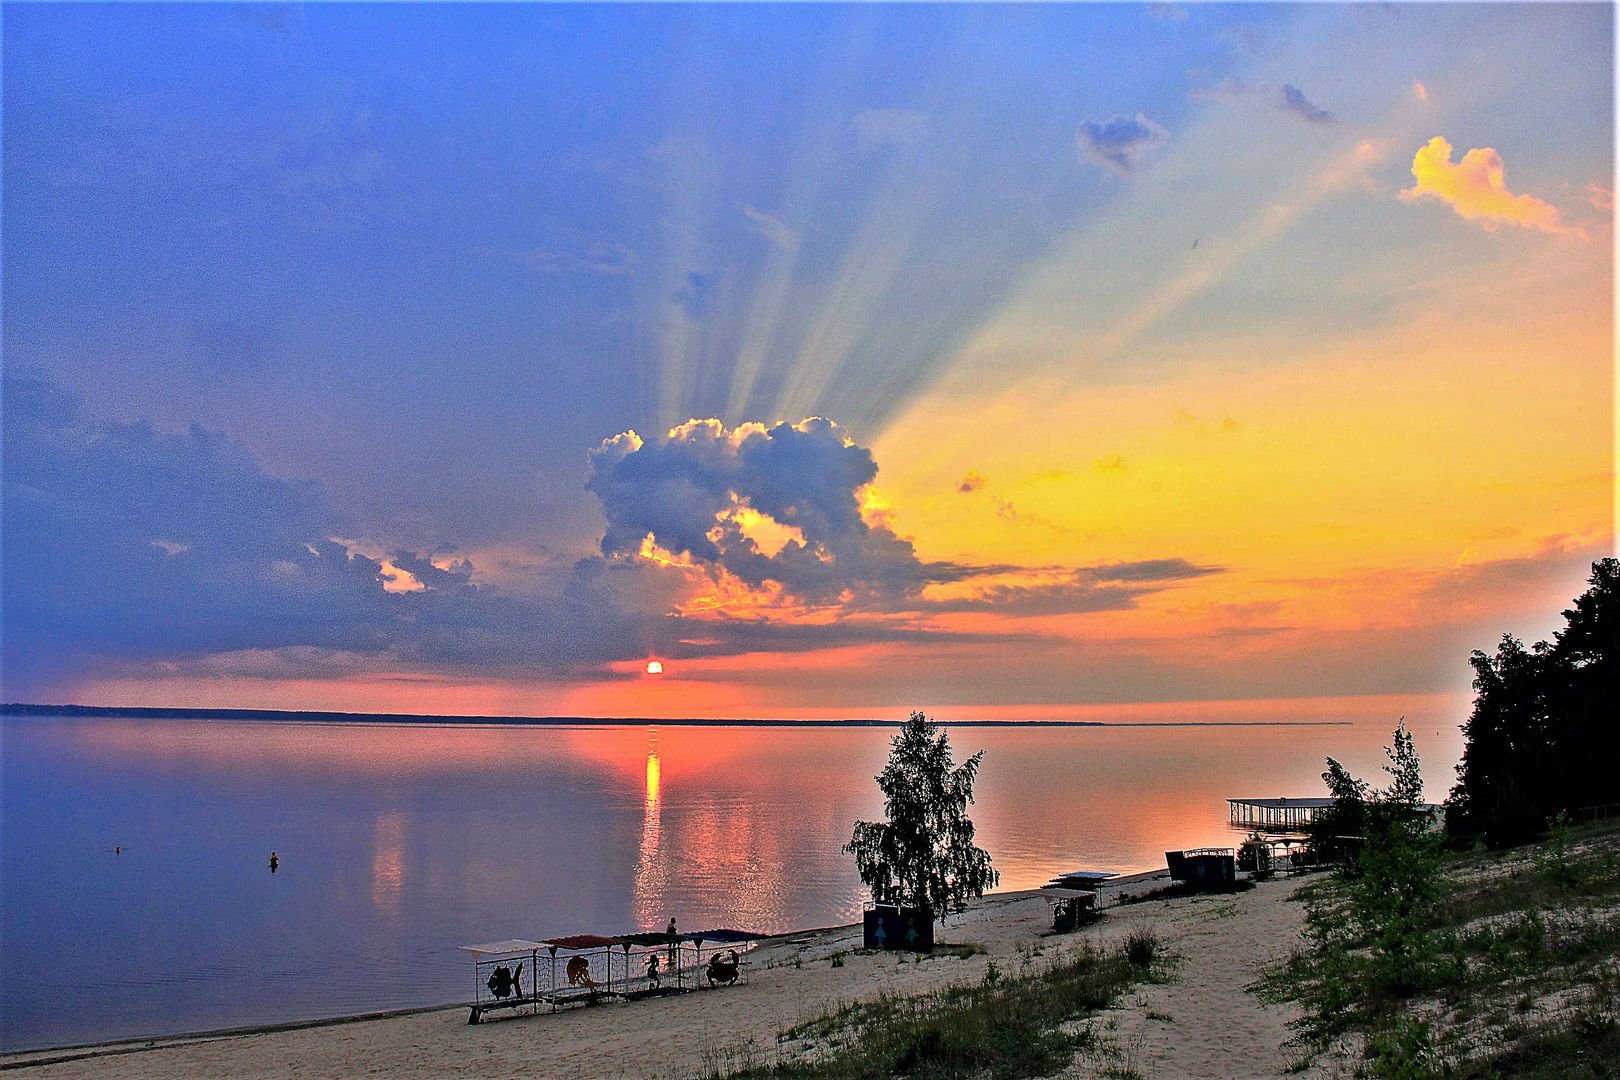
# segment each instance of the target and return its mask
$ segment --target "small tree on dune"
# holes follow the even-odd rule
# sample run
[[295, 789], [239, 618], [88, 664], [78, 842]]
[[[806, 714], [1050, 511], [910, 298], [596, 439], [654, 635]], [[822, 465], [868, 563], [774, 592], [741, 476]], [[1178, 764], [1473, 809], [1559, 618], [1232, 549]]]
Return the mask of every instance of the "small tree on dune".
[[956, 765], [946, 735], [921, 711], [914, 711], [892, 743], [888, 762], [876, 780], [885, 797], [886, 822], [857, 822], [845, 850], [854, 856], [860, 877], [877, 903], [922, 908], [941, 916], [964, 910], [967, 902], [996, 884], [1000, 876], [992, 867], [989, 853], [974, 845], [974, 826], [967, 813], [983, 751]]

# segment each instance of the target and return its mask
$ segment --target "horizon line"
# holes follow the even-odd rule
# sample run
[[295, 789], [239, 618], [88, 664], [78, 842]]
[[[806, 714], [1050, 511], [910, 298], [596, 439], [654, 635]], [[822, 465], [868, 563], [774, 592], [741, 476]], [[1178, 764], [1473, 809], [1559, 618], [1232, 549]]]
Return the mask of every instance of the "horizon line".
[[[760, 718], [526, 716], [390, 713], [371, 713], [328, 710], [302, 710], [133, 706], [128, 707], [63, 704], [0, 703], [0, 715], [26, 717], [106, 717], [202, 719], [343, 724], [347, 723], [533, 727], [589, 726], [625, 727], [901, 727], [908, 721], [871, 718], [772, 719]], [[967, 719], [932, 721], [941, 727], [1102, 727], [1351, 726], [1351, 720], [1158, 721], [1024, 720]]]

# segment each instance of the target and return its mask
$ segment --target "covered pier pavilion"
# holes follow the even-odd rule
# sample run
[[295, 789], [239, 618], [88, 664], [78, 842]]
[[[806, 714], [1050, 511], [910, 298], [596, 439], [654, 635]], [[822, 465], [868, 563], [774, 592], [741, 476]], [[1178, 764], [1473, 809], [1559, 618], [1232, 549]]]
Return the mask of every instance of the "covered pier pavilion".
[[1335, 800], [1331, 798], [1279, 798], [1229, 798], [1229, 825], [1234, 828], [1252, 829], [1267, 832], [1298, 832], [1313, 822], [1317, 816], [1332, 807]]

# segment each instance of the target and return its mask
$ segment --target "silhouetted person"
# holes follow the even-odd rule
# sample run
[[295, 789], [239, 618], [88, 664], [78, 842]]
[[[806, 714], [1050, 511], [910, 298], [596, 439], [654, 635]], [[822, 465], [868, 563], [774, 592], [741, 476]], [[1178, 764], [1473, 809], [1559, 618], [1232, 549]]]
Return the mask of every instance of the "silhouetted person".
[[677, 930], [675, 917], [671, 917], [665, 933], [671, 936], [676, 936], [678, 932]]
[[653, 953], [648, 955], [646, 966], [647, 977], [652, 987], [661, 988], [660, 969], [660, 962], [657, 954]]
[[279, 864], [279, 859], [277, 853], [273, 850], [269, 859], [269, 868], [272, 873], [277, 871]]

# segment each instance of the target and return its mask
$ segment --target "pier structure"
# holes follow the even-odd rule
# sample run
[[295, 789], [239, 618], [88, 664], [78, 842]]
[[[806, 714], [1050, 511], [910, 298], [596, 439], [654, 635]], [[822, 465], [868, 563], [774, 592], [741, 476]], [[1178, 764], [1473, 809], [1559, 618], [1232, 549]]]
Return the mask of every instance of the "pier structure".
[[1314, 821], [1317, 816], [1332, 807], [1335, 800], [1331, 798], [1279, 798], [1228, 798], [1230, 827], [1277, 833], [1292, 833], [1300, 831]]

